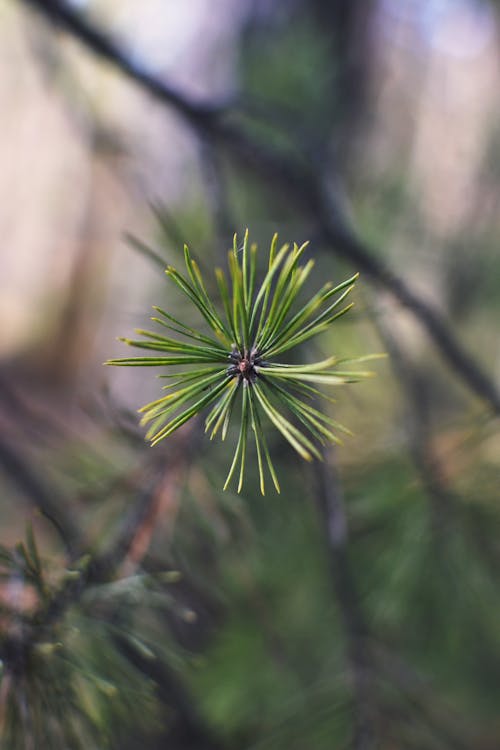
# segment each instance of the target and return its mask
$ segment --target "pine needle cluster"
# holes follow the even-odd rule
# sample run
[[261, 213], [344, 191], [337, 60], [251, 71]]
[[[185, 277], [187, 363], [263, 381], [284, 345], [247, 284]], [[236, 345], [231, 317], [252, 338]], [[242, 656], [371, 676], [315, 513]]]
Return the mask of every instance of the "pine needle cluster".
[[234, 476], [238, 477], [237, 490], [241, 491], [244, 479], [249, 427], [253, 436], [257, 455], [261, 493], [265, 493], [265, 466], [278, 493], [280, 488], [263, 427], [263, 418], [268, 420], [304, 460], [322, 459], [318, 445], [340, 441], [337, 433], [349, 431], [313, 405], [318, 398], [328, 398], [317, 386], [336, 386], [356, 381], [372, 373], [351, 370], [351, 364], [362, 360], [341, 360], [334, 356], [318, 362], [297, 365], [280, 362], [281, 355], [325, 331], [353, 306], [345, 300], [353, 289], [358, 273], [335, 286], [329, 281], [304, 303], [298, 305], [298, 299], [315, 263], [312, 259], [300, 264], [308, 244], [278, 247], [278, 235], [272, 238], [266, 272], [257, 282], [257, 246], [249, 243], [248, 229], [240, 249], [236, 235], [228, 259], [229, 280], [222, 269], [216, 268], [215, 275], [221, 302], [220, 311], [213, 301], [197, 264], [186, 245], [184, 249], [186, 275], [169, 265], [165, 273], [197, 309], [208, 326], [209, 334], [203, 333], [185, 324], [160, 307], [154, 307], [157, 314], [151, 320], [181, 338], [141, 329], [136, 331], [143, 339], [120, 339], [131, 346], [162, 353], [156, 356], [111, 359], [107, 365], [158, 366], [177, 369], [159, 376], [168, 379], [167, 394], [141, 408], [142, 423], [148, 425], [147, 439], [154, 445], [170, 435], [202, 410], [210, 406], [204, 426], [212, 439], [219, 433], [225, 440], [236, 404], [240, 400], [239, 433], [224, 489], [228, 486]]

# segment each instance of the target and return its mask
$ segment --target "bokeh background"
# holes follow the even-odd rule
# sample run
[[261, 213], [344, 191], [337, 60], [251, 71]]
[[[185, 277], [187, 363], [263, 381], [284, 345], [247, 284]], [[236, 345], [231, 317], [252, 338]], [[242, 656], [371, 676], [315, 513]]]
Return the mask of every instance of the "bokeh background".
[[[500, 747], [500, 497], [500, 341], [498, 330], [500, 303], [500, 6], [492, 0], [143, 0], [0, 0], [0, 733], [6, 750], [53, 748], [291, 749], [490, 750]], [[260, 497], [253, 455], [242, 495], [221, 489], [232, 453], [225, 445], [204, 439], [201, 422], [188, 425], [154, 450], [145, 445], [135, 410], [159, 394], [153, 372], [101, 366], [106, 358], [128, 355], [118, 338], [146, 325], [154, 303], [192, 320], [162, 272], [167, 263], [180, 264], [185, 241], [209, 275], [247, 226], [264, 255], [275, 230], [283, 241], [311, 241], [309, 256], [317, 259], [310, 290], [360, 271], [353, 310], [314, 346], [314, 355], [386, 353], [371, 381], [341, 390], [331, 413], [355, 432], [340, 448], [326, 450], [323, 464], [303, 465], [273, 432], [268, 436], [283, 488]]]

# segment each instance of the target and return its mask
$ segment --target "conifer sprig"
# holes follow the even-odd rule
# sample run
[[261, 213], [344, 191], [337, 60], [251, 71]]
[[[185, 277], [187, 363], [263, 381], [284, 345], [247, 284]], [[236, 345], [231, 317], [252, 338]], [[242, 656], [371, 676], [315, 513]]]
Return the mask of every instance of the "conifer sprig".
[[198, 310], [207, 325], [209, 333], [198, 332], [158, 306], [154, 308], [157, 314], [152, 320], [177, 337], [146, 330], [136, 330], [142, 339], [120, 339], [132, 347], [158, 352], [157, 356], [134, 357], [109, 360], [106, 364], [124, 366], [188, 367], [159, 376], [172, 381], [165, 385], [166, 395], [142, 407], [142, 424], [148, 425], [146, 436], [153, 446], [171, 434], [203, 409], [210, 407], [204, 426], [212, 439], [219, 433], [225, 440], [237, 400], [241, 401], [238, 439], [224, 488], [237, 476], [237, 491], [241, 491], [244, 477], [249, 427], [256, 447], [261, 493], [265, 491], [265, 467], [278, 493], [280, 488], [262, 425], [263, 416], [272, 423], [302, 458], [309, 461], [322, 458], [317, 444], [341, 442], [337, 432], [350, 432], [310, 403], [317, 397], [328, 399], [316, 385], [336, 386], [356, 381], [372, 373], [351, 369], [350, 365], [370, 358], [340, 360], [333, 356], [311, 364], [293, 365], [275, 361], [285, 352], [325, 331], [353, 306], [345, 300], [353, 289], [358, 273], [336, 286], [327, 283], [296, 310], [298, 298], [313, 268], [314, 261], [300, 262], [308, 244], [278, 247], [278, 235], [273, 235], [267, 267], [260, 285], [257, 281], [257, 245], [249, 245], [248, 229], [240, 251], [236, 235], [228, 259], [229, 280], [222, 269], [216, 268], [215, 275], [221, 301], [221, 311], [213, 302], [196, 262], [185, 245], [184, 252], [186, 275], [169, 266], [166, 274]]

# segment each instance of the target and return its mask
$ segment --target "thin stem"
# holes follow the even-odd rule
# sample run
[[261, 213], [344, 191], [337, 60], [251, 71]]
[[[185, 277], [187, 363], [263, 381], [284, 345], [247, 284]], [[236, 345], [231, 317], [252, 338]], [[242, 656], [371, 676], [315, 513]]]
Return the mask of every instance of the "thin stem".
[[360, 603], [356, 584], [349, 558], [348, 528], [340, 479], [335, 464], [325, 461], [314, 467], [317, 484], [317, 503], [324, 525], [329, 554], [331, 576], [335, 598], [337, 602], [347, 644], [347, 657], [351, 675], [353, 702], [353, 733], [352, 746], [354, 750], [371, 750], [376, 747], [376, 741], [372, 715], [373, 707], [373, 698], [370, 680], [371, 658], [367, 650], [368, 629]]

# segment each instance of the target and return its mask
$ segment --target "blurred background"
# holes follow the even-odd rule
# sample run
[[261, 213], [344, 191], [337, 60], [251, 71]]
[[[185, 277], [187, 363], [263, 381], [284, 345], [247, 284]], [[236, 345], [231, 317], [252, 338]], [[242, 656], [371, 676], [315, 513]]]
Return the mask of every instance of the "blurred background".
[[[187, 0], [0, 0], [0, 490], [0, 735], [5, 749], [96, 748], [197, 750], [276, 749], [491, 750], [500, 746], [500, 524], [499, 505], [500, 445], [500, 253], [500, 5], [492, 0]], [[310, 290], [360, 271], [353, 310], [314, 346], [317, 357], [387, 352], [371, 381], [340, 391], [331, 413], [355, 432], [321, 464], [304, 465], [272, 431], [268, 439], [282, 484], [282, 495], [260, 494], [254, 455], [242, 495], [220, 491], [232, 454], [224, 444], [203, 438], [202, 422], [190, 424], [153, 450], [145, 443], [135, 410], [160, 394], [152, 370], [102, 367], [104, 359], [129, 355], [117, 338], [147, 324], [154, 303], [198, 326], [162, 273], [168, 263], [180, 265], [185, 241], [209, 276], [247, 226], [264, 257], [275, 230], [284, 242], [311, 240], [309, 256], [317, 259]]]

